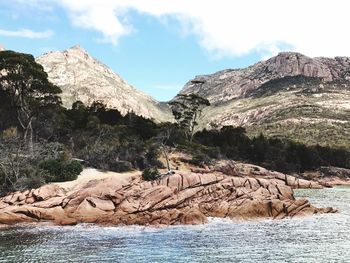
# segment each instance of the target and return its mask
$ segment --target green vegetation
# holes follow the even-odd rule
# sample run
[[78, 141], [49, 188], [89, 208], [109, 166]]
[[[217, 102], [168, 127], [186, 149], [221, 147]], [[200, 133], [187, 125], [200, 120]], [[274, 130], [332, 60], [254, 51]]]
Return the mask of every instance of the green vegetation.
[[[153, 180], [159, 176], [158, 168], [165, 168], [158, 159], [161, 154], [167, 159], [167, 154], [174, 148], [189, 152], [193, 155], [192, 163], [199, 165], [211, 164], [213, 158], [227, 158], [255, 163], [277, 171], [298, 172], [329, 165], [350, 168], [350, 156], [349, 151], [318, 146], [309, 146], [283, 139], [270, 139], [258, 134], [255, 138], [249, 138], [243, 128], [224, 127], [220, 130], [205, 130], [194, 133], [198, 117], [208, 102], [195, 95], [189, 95], [179, 104], [174, 104], [174, 114], [179, 123], [167, 123], [157, 124], [150, 120], [136, 115], [131, 112], [124, 116], [117, 110], [107, 108], [102, 102], [95, 102], [88, 106], [76, 100], [70, 109], [63, 108], [57, 96], [60, 90], [48, 82], [42, 67], [36, 64], [32, 56], [13, 52], [0, 52], [0, 68], [4, 69], [0, 77], [0, 196], [12, 191], [37, 187], [45, 183], [70, 180], [75, 179], [82, 169], [80, 163], [73, 160], [71, 156], [83, 160], [87, 165], [95, 168], [122, 172], [134, 169], [143, 170], [144, 180]], [[260, 105], [268, 105], [268, 101], [261, 101]]]
[[206, 154], [202, 152], [195, 152], [192, 157], [191, 162], [193, 164], [198, 166], [202, 166], [207, 165], [212, 163], [212, 159]]
[[247, 135], [245, 129], [240, 127], [236, 128], [230, 126], [226, 126], [219, 130], [206, 130], [196, 133], [195, 138], [197, 142], [210, 147], [219, 147], [221, 154], [231, 159], [245, 161], [261, 165], [269, 169], [285, 172], [303, 172], [307, 170], [312, 170], [317, 169], [322, 166], [332, 166], [350, 168], [350, 152], [346, 150], [334, 149], [317, 145], [313, 146], [307, 146], [303, 144], [284, 139], [271, 138], [267, 138], [262, 134], [251, 139]]
[[155, 180], [160, 177], [160, 174], [157, 168], [155, 167], [150, 167], [152, 168], [147, 168], [144, 170], [143, 170], [142, 174], [142, 178], [147, 181], [151, 181]]
[[176, 99], [170, 103], [172, 110], [174, 116], [180, 127], [184, 132], [187, 139], [192, 143], [194, 134], [195, 128], [198, 125], [197, 120], [200, 116], [204, 107], [211, 105], [208, 100], [199, 96], [195, 94], [179, 94]]
[[[0, 138], [0, 196], [8, 192], [38, 187], [47, 182], [53, 181], [50, 173], [40, 167], [40, 163], [44, 162], [47, 160], [59, 158], [60, 160], [61, 153], [64, 152], [63, 145], [53, 142], [45, 142], [39, 141], [33, 143], [29, 150], [28, 147], [20, 136], [18, 136], [15, 129], [10, 129], [2, 132], [2, 136]], [[72, 172], [78, 169], [71, 167], [68, 170]]]
[[10, 51], [2, 51], [0, 59], [1, 71], [6, 73], [0, 74], [0, 80], [1, 90], [0, 97], [4, 96], [6, 99], [6, 103], [11, 105], [16, 112], [16, 117], [20, 126], [23, 131], [23, 140], [31, 150], [33, 146], [33, 119], [42, 111], [46, 110], [47, 107], [59, 104], [60, 100], [57, 94], [61, 93], [61, 89], [49, 82], [42, 66], [36, 63], [34, 58], [32, 55], [20, 54]]
[[284, 139], [288, 138], [290, 140], [311, 146], [315, 145], [319, 145], [325, 147], [337, 148], [347, 150], [350, 146], [350, 123], [335, 123], [333, 126], [326, 122], [311, 123], [311, 119], [309, 123], [305, 121], [301, 123], [270, 123], [259, 125], [247, 127], [247, 134], [252, 138], [257, 136], [261, 133], [265, 134], [271, 138], [277, 138]]
[[79, 161], [73, 160], [71, 162], [67, 163], [61, 160], [50, 159], [45, 161], [44, 161], [39, 164], [39, 168], [47, 172], [47, 177], [46, 175], [47, 182], [61, 182], [75, 180], [77, 177], [82, 171], [82, 166]]

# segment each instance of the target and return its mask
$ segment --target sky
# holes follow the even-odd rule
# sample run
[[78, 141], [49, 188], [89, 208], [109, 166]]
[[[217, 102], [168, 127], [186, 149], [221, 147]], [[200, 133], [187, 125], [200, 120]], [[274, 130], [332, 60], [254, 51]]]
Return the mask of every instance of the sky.
[[179, 92], [185, 83], [197, 75], [207, 74], [229, 68], [241, 68], [275, 55], [282, 51], [295, 51], [310, 56], [350, 56], [349, 12], [350, 8], [350, 1], [345, 0], [181, 0], [0, 0], [0, 44], [8, 49], [32, 54], [36, 57], [48, 51], [64, 50], [77, 44], [81, 45], [94, 57], [108, 66], [136, 88], [149, 94], [161, 101], [167, 101]]

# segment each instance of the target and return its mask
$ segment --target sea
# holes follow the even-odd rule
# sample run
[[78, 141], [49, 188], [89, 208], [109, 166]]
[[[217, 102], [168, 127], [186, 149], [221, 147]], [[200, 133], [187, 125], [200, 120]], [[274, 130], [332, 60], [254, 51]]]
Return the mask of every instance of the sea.
[[335, 187], [335, 188], [295, 190], [296, 198], [308, 198], [312, 204], [321, 207], [331, 206], [339, 209], [338, 213], [279, 220], [266, 220], [234, 221], [227, 219], [210, 218], [208, 224], [193, 226], [186, 226], [182, 225], [162, 227], [136, 226], [126, 226], [106, 227], [89, 224], [83, 224], [75, 226], [56, 226], [43, 224], [37, 225], [31, 224], [14, 226], [0, 230], [0, 262], [128, 262], [132, 263], [145, 262], [149, 263], [158, 262], [194, 262], [198, 263], [217, 262], [309, 262], [350, 262], [350, 187]]

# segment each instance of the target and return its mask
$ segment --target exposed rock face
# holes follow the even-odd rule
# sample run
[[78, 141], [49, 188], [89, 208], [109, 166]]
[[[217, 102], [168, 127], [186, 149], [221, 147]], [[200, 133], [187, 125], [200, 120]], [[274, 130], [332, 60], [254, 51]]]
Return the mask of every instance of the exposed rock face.
[[293, 189], [320, 189], [324, 187], [316, 181], [307, 180], [295, 177], [290, 175], [268, 170], [262, 167], [255, 165], [243, 163], [238, 163], [230, 161], [222, 161], [214, 167], [214, 170], [219, 171], [225, 174], [233, 176], [248, 177], [257, 178], [262, 178], [270, 180], [278, 180], [285, 184]]
[[11, 224], [21, 222], [28, 222], [51, 221], [63, 225], [84, 222], [106, 224], [137, 224], [144, 225], [199, 224], [207, 222], [207, 216], [240, 219], [273, 218], [277, 219], [319, 213], [337, 212], [332, 208], [315, 208], [305, 199], [295, 200], [291, 186], [298, 186], [313, 187], [304, 180], [299, 182], [294, 178], [277, 173], [264, 174], [262, 170], [254, 174], [247, 173], [244, 177], [233, 169], [231, 163], [221, 163], [212, 171], [205, 173], [197, 173], [177, 171], [174, 175], [164, 177], [158, 181], [150, 182], [143, 181], [140, 176], [132, 176], [125, 180], [120, 180], [116, 177], [111, 177], [100, 180], [95, 180], [76, 187], [74, 191], [66, 192], [55, 184], [47, 185], [35, 190], [14, 193], [0, 199], [0, 224]]
[[327, 58], [310, 58], [299, 53], [285, 52], [244, 69], [226, 70], [209, 75], [197, 76], [194, 80], [204, 80], [204, 85], [188, 82], [180, 93], [196, 93], [208, 99], [212, 105], [204, 110], [200, 122], [200, 128], [206, 128], [221, 127], [226, 125], [245, 126], [250, 135], [257, 135], [261, 132], [267, 135], [287, 138], [309, 144], [315, 144], [320, 143], [324, 146], [341, 147], [350, 147], [350, 58], [345, 57]]
[[61, 96], [64, 106], [71, 107], [72, 103], [79, 100], [86, 104], [90, 104], [94, 101], [101, 101], [109, 107], [118, 109], [123, 114], [132, 111], [139, 115], [159, 121], [167, 121], [171, 120], [171, 113], [167, 105], [156, 101], [151, 97], [137, 90], [126, 82], [106, 66], [89, 55], [84, 49], [79, 46], [75, 46], [62, 52], [51, 52], [43, 55], [37, 58], [37, 62], [40, 63], [48, 74], [50, 81], [61, 88], [63, 92]]
[[326, 82], [338, 80], [350, 80], [350, 58], [344, 57], [336, 57], [335, 59], [327, 58], [310, 58], [299, 53], [289, 52], [284, 52], [267, 60], [259, 62], [247, 68], [231, 70], [225, 70], [209, 75], [198, 76], [193, 80], [203, 80], [206, 82], [202, 85], [198, 85], [188, 82], [180, 93], [196, 93], [209, 99], [211, 103], [222, 103], [237, 98], [241, 98], [249, 94], [253, 91], [257, 89], [263, 84], [269, 81], [282, 78], [288, 76], [296, 76], [301, 75], [307, 77], [319, 78]]
[[338, 185], [350, 185], [350, 169], [341, 168], [337, 167], [321, 167], [318, 171], [310, 172], [304, 172], [303, 177], [309, 180], [317, 181], [320, 184], [327, 187]]

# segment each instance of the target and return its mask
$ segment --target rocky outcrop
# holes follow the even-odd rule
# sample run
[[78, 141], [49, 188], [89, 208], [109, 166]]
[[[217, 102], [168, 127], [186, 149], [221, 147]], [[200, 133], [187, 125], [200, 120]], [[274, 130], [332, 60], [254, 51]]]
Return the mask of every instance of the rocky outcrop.
[[214, 169], [228, 175], [235, 176], [255, 178], [262, 178], [276, 181], [280, 184], [285, 184], [293, 189], [319, 189], [323, 188], [323, 185], [316, 181], [312, 180], [308, 180], [285, 174], [275, 171], [271, 171], [259, 166], [250, 164], [230, 161], [222, 161], [214, 167]]
[[309, 172], [305, 172], [302, 176], [306, 179], [318, 182], [321, 185], [326, 187], [330, 187], [338, 185], [350, 185], [350, 169], [335, 167], [322, 167], [317, 171]]
[[22, 192], [17, 192], [0, 199], [0, 224], [10, 224], [22, 222], [30, 222], [51, 221], [61, 225], [75, 224], [80, 222], [106, 224], [172, 225], [177, 224], [198, 224], [205, 223], [208, 217], [225, 217], [234, 219], [281, 218], [332, 212], [337, 211], [332, 208], [317, 208], [313, 206], [305, 199], [295, 200], [291, 186], [307, 185], [304, 181], [300, 182], [290, 177], [284, 177], [278, 173], [265, 174], [261, 171], [254, 173], [247, 172], [244, 176], [238, 172], [233, 171], [227, 162], [216, 166], [215, 170], [206, 173], [178, 171], [174, 174], [162, 178], [154, 182], [143, 181], [140, 176], [131, 176], [121, 181], [116, 175], [100, 180], [94, 180], [75, 187], [73, 191], [67, 191], [55, 184], [46, 185], [38, 189]]
[[62, 52], [57, 51], [45, 54], [37, 58], [36, 61], [43, 66], [48, 75], [50, 81], [61, 88], [63, 92], [61, 94], [63, 105], [67, 107], [71, 107], [73, 102], [79, 100], [86, 104], [90, 104], [94, 101], [98, 101], [102, 102], [111, 108], [117, 108], [123, 115], [131, 111], [139, 115], [158, 121], [168, 121], [172, 119], [171, 112], [167, 105], [156, 101], [151, 97], [135, 89], [105, 65], [101, 63], [88, 54], [86, 50], [79, 46], [75, 46]]

